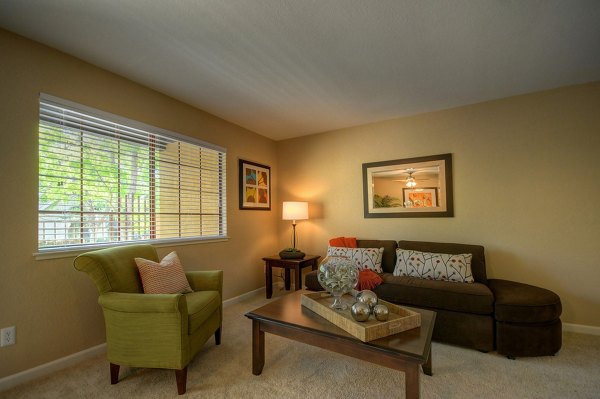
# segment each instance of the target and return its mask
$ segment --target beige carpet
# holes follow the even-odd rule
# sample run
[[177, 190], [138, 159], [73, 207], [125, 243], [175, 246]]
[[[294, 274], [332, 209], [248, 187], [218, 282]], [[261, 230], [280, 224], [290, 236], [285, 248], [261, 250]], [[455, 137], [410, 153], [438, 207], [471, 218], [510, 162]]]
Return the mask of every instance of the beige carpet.
[[[393, 370], [275, 336], [266, 333], [266, 363], [261, 377], [251, 374], [251, 322], [243, 314], [267, 302], [263, 295], [257, 295], [243, 302], [225, 308], [222, 344], [216, 347], [212, 338], [189, 366], [187, 393], [184, 397], [203, 398], [404, 398], [404, 375]], [[556, 357], [522, 358], [513, 361], [493, 353], [484, 354], [477, 351], [437, 343], [433, 344], [433, 377], [421, 375], [422, 398], [600, 398], [600, 336], [564, 333], [563, 348]], [[0, 393], [2, 398], [177, 398], [174, 371], [147, 369], [122, 369], [119, 384], [111, 386], [109, 382], [109, 366], [103, 355], [45, 378]]]

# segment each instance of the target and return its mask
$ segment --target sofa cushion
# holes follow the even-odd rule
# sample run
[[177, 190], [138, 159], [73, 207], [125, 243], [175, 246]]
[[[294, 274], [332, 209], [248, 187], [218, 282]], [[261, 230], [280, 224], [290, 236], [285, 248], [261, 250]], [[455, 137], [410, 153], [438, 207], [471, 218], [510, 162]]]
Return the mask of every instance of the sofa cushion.
[[350, 259], [355, 266], [360, 270], [369, 269], [379, 273], [383, 272], [381, 265], [382, 261], [383, 247], [379, 248], [359, 248], [335, 247], [329, 246], [327, 252], [327, 257], [342, 257]]
[[393, 275], [398, 276], [407, 276], [435, 280], [459, 282], [471, 283], [474, 281], [472, 276], [471, 267], [472, 254], [443, 254], [402, 249], [398, 248], [396, 251], [396, 264]]
[[201, 327], [208, 318], [220, 308], [221, 304], [221, 298], [218, 291], [197, 291], [185, 295], [187, 303], [188, 315], [188, 334], [190, 335], [194, 333], [197, 329]]
[[382, 275], [384, 283], [373, 290], [382, 299], [390, 302], [420, 307], [444, 309], [452, 311], [486, 315], [494, 312], [494, 298], [490, 289], [484, 284], [478, 283], [466, 284], [454, 282], [432, 280], [403, 276], [394, 276], [388, 272]]
[[304, 282], [307, 289], [313, 291], [324, 291], [324, 289], [320, 284], [318, 280], [318, 270], [308, 272], [305, 276], [305, 278]]
[[[479, 245], [462, 244], [452, 243], [424, 242], [422, 241], [398, 241], [398, 248], [428, 252], [451, 254], [462, 254], [469, 253], [473, 255], [471, 264], [471, 268], [474, 280], [476, 282], [487, 284], [487, 278], [484, 251], [484, 247]], [[393, 269], [388, 272], [393, 272]]]
[[559, 296], [550, 290], [522, 283], [507, 280], [497, 279], [489, 279], [489, 286], [495, 297], [495, 319], [499, 321], [517, 323], [536, 323], [552, 321], [558, 319], [562, 311], [562, 306]]

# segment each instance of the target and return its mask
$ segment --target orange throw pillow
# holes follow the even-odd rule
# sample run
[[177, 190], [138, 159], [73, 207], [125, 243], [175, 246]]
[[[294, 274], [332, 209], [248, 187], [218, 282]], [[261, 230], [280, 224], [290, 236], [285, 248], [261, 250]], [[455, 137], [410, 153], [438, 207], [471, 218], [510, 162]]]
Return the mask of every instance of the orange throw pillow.
[[164, 257], [160, 263], [141, 258], [135, 258], [142, 282], [144, 293], [149, 294], [167, 294], [193, 292], [187, 279], [183, 268], [176, 252], [174, 251]]
[[357, 290], [372, 290], [383, 282], [382, 278], [376, 273], [369, 269], [364, 269], [359, 272], [359, 280], [357, 286]]
[[329, 240], [329, 245], [335, 247], [357, 248], [357, 242], [355, 237], [337, 237]]
[[329, 240], [329, 244], [330, 246], [339, 247], [344, 247], [344, 237], [337, 237]]

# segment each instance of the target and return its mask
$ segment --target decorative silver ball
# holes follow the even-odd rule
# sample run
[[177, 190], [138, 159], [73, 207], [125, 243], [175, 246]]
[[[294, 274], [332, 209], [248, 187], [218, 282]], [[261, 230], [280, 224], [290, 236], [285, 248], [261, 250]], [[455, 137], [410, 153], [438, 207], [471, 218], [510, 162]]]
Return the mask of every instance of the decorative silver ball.
[[356, 302], [352, 305], [351, 310], [351, 314], [354, 319], [355, 320], [361, 322], [368, 320], [370, 314], [370, 310], [369, 306], [365, 303], [361, 302]]
[[375, 317], [378, 321], [385, 321], [388, 319], [389, 315], [389, 310], [386, 305], [381, 304], [377, 304], [373, 309], [373, 313]]
[[374, 306], [378, 303], [378, 299], [376, 294], [372, 291], [368, 290], [364, 290], [360, 292], [357, 295], [356, 299], [360, 302], [362, 302], [368, 305], [371, 310], [372, 310]]

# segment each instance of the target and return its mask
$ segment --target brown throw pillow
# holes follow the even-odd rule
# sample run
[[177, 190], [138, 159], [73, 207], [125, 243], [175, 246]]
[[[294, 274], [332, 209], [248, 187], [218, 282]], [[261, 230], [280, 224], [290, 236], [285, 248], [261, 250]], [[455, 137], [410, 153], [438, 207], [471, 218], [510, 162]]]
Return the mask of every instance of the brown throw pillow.
[[135, 258], [142, 282], [144, 293], [149, 294], [167, 294], [193, 292], [187, 279], [183, 268], [176, 252], [174, 251], [164, 257], [160, 263], [141, 258]]

